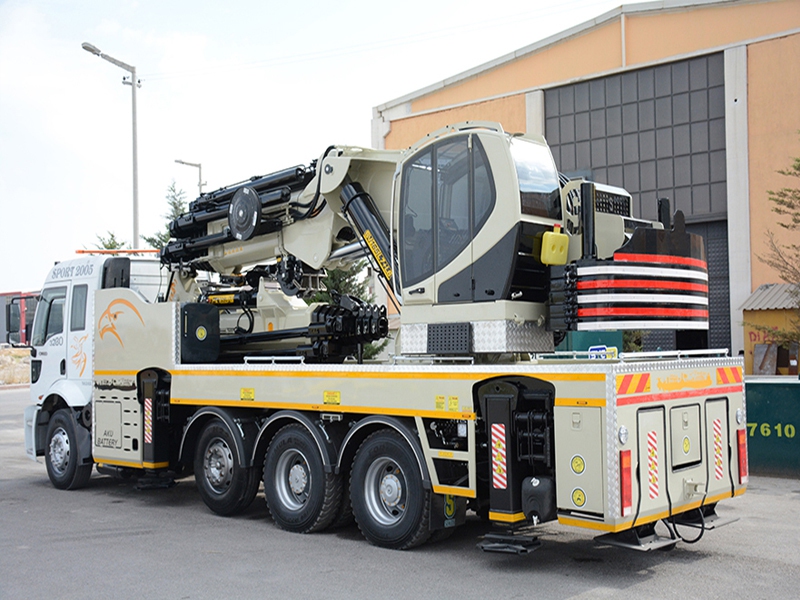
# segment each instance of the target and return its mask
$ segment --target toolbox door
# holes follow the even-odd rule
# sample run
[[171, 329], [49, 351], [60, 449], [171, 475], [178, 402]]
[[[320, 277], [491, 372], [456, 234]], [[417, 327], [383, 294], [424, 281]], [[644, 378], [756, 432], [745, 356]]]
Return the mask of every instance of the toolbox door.
[[604, 445], [601, 407], [583, 407], [557, 406], [555, 410], [557, 478], [556, 476], [557, 502], [559, 510], [576, 511], [599, 514], [604, 514], [604, 474], [603, 451]]
[[724, 493], [730, 493], [733, 485], [731, 470], [732, 449], [729, 442], [730, 438], [728, 419], [728, 402], [726, 398], [706, 401], [706, 437], [708, 441], [706, 449], [706, 459], [708, 471], [707, 479], [708, 483], [707, 496], [713, 496]]
[[665, 510], [668, 506], [667, 497], [667, 478], [664, 422], [665, 420], [664, 407], [651, 409], [641, 410], [637, 413], [638, 428], [638, 465], [637, 469], [639, 486], [638, 517], [647, 516], [653, 513]]

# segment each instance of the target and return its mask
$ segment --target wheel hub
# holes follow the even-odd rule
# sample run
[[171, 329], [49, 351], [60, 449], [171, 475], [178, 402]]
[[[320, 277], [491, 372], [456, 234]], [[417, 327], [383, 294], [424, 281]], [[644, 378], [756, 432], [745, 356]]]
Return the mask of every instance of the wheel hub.
[[402, 485], [399, 479], [393, 474], [387, 474], [382, 478], [379, 491], [381, 499], [386, 506], [393, 508], [399, 503], [402, 496]]
[[277, 460], [273, 479], [276, 491], [281, 503], [286, 510], [299, 511], [306, 505], [312, 484], [308, 461], [302, 452], [294, 447], [283, 452]]
[[232, 480], [233, 468], [233, 458], [229, 448], [222, 440], [215, 440], [208, 448], [205, 459], [204, 470], [206, 478], [208, 482], [216, 492], [221, 493], [230, 486]]
[[54, 433], [51, 439], [49, 450], [50, 461], [53, 468], [59, 473], [63, 473], [69, 464], [70, 452], [70, 444], [68, 436], [63, 428], [59, 428]]
[[290, 468], [288, 479], [290, 488], [293, 493], [298, 495], [303, 493], [305, 491], [308, 481], [308, 477], [305, 468], [300, 464], [296, 464]]

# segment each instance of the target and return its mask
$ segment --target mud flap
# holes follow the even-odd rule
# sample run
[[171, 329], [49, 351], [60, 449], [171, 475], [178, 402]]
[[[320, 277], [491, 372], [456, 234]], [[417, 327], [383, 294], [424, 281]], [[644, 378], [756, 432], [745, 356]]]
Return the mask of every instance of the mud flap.
[[466, 520], [466, 512], [467, 502], [466, 498], [451, 495], [431, 494], [431, 499], [430, 522], [429, 527], [431, 531], [455, 527], [463, 524]]

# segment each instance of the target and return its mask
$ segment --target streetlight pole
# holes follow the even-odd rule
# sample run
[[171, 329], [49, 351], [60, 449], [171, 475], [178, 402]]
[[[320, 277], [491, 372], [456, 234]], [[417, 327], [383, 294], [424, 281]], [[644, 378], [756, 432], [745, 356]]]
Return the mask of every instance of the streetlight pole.
[[198, 196], [202, 196], [202, 187], [206, 184], [202, 180], [202, 167], [200, 163], [194, 163], [188, 162], [178, 159], [175, 160], [176, 163], [194, 167], [198, 168], [199, 172], [198, 177]]
[[139, 249], [138, 197], [138, 153], [137, 130], [137, 112], [136, 89], [140, 84], [137, 79], [136, 74], [136, 68], [110, 56], [101, 52], [99, 49], [90, 43], [84, 42], [81, 48], [129, 72], [130, 74], [130, 81], [126, 81], [123, 77], [123, 84], [131, 86], [132, 92], [132, 135], [133, 173], [133, 249]]

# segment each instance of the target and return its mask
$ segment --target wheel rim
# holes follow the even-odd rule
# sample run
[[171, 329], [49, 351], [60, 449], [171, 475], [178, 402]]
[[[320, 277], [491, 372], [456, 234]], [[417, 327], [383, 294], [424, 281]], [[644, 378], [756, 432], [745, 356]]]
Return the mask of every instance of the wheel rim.
[[399, 522], [405, 514], [407, 503], [407, 484], [404, 472], [396, 462], [386, 457], [382, 457], [373, 462], [369, 467], [366, 474], [364, 491], [367, 511], [374, 520], [385, 526], [390, 526]]
[[204, 458], [204, 472], [205, 478], [212, 490], [216, 493], [221, 494], [228, 490], [233, 479], [234, 467], [234, 461], [232, 451], [226, 442], [220, 438], [216, 438], [208, 445]]
[[274, 485], [281, 503], [289, 510], [296, 511], [304, 507], [308, 500], [311, 483], [307, 458], [298, 449], [289, 449], [282, 454], [277, 461], [274, 478]]
[[58, 427], [52, 435], [49, 447], [49, 453], [50, 463], [54, 471], [59, 475], [63, 475], [68, 468], [71, 451], [69, 436], [63, 427]]

